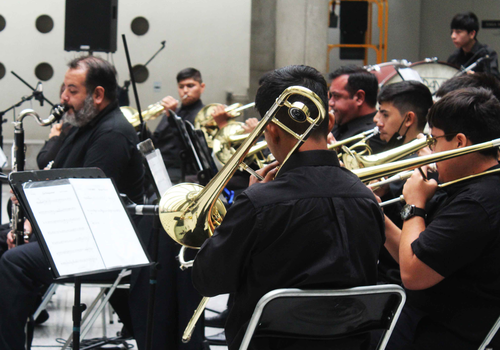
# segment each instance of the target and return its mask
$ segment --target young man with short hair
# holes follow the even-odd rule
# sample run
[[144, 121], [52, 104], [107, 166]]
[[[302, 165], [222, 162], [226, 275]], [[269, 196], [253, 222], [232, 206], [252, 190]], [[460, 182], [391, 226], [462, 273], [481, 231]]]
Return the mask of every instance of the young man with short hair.
[[479, 30], [479, 22], [477, 16], [471, 12], [464, 12], [454, 16], [451, 23], [451, 38], [453, 43], [457, 49], [454, 53], [450, 55], [447, 62], [460, 68], [466, 68], [481, 59], [477, 66], [472, 69], [473, 72], [484, 72], [492, 74], [500, 79], [500, 74], [498, 68], [498, 57], [496, 52], [487, 45], [480, 43], [477, 39], [477, 34]]

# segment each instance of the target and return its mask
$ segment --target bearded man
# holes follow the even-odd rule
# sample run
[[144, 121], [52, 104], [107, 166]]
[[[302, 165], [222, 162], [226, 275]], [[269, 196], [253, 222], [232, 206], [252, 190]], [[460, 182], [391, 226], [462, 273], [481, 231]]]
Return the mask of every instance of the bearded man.
[[[55, 159], [53, 168], [99, 167], [109, 177], [115, 181], [119, 191], [126, 194], [135, 202], [142, 202], [144, 172], [141, 155], [136, 147], [139, 140], [133, 128], [120, 111], [116, 98], [117, 87], [115, 69], [111, 64], [97, 57], [85, 56], [71, 61], [65, 79], [60, 101], [68, 107], [67, 120], [74, 126], [64, 141]], [[0, 349], [5, 350], [24, 349], [25, 337], [24, 330], [27, 319], [34, 309], [39, 288], [54, 282], [48, 263], [41, 250], [39, 244], [35, 241], [11, 249], [4, 253], [0, 261]], [[92, 276], [92, 280], [112, 277], [115, 272]]]

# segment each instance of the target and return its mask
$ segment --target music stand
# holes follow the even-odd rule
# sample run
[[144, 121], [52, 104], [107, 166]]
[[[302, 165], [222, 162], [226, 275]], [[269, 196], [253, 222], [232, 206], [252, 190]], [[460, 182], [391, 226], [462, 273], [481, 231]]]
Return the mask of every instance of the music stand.
[[73, 349], [79, 350], [81, 317], [84, 306], [80, 304], [81, 284], [81, 277], [100, 273], [150, 265], [150, 259], [133, 223], [122, 202], [114, 184], [99, 168], [78, 168], [21, 172], [11, 173], [9, 177], [10, 185], [29, 219], [42, 251], [49, 262], [51, 271], [56, 280], [69, 278], [74, 279], [75, 291], [73, 313]]

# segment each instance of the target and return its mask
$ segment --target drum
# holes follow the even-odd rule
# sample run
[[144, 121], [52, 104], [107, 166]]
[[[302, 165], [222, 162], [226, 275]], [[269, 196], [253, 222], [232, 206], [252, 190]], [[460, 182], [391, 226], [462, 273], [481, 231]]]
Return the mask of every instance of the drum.
[[[447, 63], [439, 61], [436, 59], [425, 59], [425, 60], [410, 64], [405, 61], [394, 61], [368, 67], [367, 69], [377, 76], [379, 82], [379, 86], [382, 86], [402, 81], [402, 80], [396, 69], [402, 67], [408, 67], [415, 71], [421, 78], [423, 82], [430, 90], [433, 94], [438, 90], [442, 83], [456, 75], [459, 71], [457, 68]], [[378, 66], [380, 71], [376, 70]]]

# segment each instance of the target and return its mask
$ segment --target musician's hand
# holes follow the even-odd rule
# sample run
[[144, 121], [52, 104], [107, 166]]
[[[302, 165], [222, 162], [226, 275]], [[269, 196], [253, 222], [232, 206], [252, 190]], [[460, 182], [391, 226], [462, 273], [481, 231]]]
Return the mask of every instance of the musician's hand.
[[467, 74], [475, 74], [475, 72], [471, 70], [467, 71]]
[[60, 123], [54, 123], [52, 126], [48, 138], [49, 136], [49, 139], [55, 136], [59, 136], [61, 134], [62, 128], [62, 122], [58, 122]]
[[279, 168], [278, 165], [279, 165], [277, 161], [274, 161], [263, 168], [256, 171], [256, 172], [264, 178], [262, 181], [258, 180], [255, 176], [251, 175], [249, 181], [249, 187], [254, 184], [257, 183], [266, 183], [273, 180]]
[[242, 127], [245, 131], [245, 133], [250, 133], [255, 129], [259, 122], [260, 121], [256, 118], [250, 118], [245, 121], [245, 122], [242, 126]]
[[222, 105], [218, 105], [213, 109], [212, 114], [211, 114], [219, 129], [220, 129], [227, 125], [228, 121], [231, 117], [229, 113], [225, 111], [226, 106]]
[[[425, 147], [421, 149], [417, 152], [418, 156], [430, 155], [432, 152], [428, 146]], [[417, 140], [418, 139], [426, 138], [427, 136], [425, 134], [421, 133], [420, 132], [417, 136]]]
[[10, 189], [10, 192], [12, 195], [10, 198], [13, 204], [18, 205], [19, 205], [19, 202], [17, 198], [13, 193], [13, 191], [14, 190]]
[[[406, 182], [403, 189], [403, 193], [406, 203], [409, 204], [414, 205], [420, 208], [424, 208], [428, 200], [430, 200], [437, 190], [438, 186], [437, 182], [433, 179], [425, 180], [419, 170], [415, 170], [410, 178]], [[427, 178], [428, 167], [426, 166], [420, 167]]]
[[331, 132], [330, 132], [327, 137], [327, 143], [328, 145], [336, 143], [337, 141]]
[[161, 102], [161, 104], [165, 109], [167, 117], [168, 116], [170, 116], [170, 112], [169, 114], [168, 110], [176, 111], [179, 101], [173, 97], [172, 96], [168, 96], [164, 98], [163, 98]]
[[[390, 189], [389, 184], [385, 184], [387, 185], [383, 185], [374, 190], [371, 188], [370, 188], [375, 195], [379, 197], [382, 197], [386, 195]], [[372, 180], [374, 181], [370, 181], [370, 184], [380, 182], [380, 180]]]
[[10, 231], [7, 235], [7, 240], [6, 240], [8, 247], [8, 249], [11, 249], [15, 247], [15, 237], [13, 231]]

